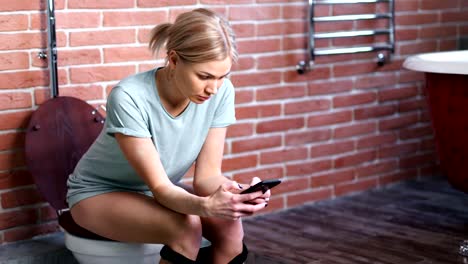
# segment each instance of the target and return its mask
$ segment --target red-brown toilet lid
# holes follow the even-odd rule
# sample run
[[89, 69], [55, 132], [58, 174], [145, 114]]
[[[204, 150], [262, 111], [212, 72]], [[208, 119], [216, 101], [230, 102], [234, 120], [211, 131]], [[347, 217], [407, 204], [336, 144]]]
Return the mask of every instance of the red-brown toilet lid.
[[104, 119], [100, 113], [84, 101], [71, 97], [57, 97], [47, 101], [38, 108], [33, 114], [27, 129], [25, 143], [26, 164], [34, 179], [39, 191], [48, 202], [57, 210], [68, 208], [66, 201], [67, 188], [66, 183], [69, 175], [73, 170], [79, 160], [94, 141], [102, 129]]

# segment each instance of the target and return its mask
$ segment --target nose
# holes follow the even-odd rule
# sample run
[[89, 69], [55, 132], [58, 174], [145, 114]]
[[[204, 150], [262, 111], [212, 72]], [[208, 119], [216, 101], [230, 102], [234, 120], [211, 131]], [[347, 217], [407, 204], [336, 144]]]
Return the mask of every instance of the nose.
[[214, 80], [210, 82], [209, 83], [206, 89], [206, 92], [211, 95], [217, 94], [219, 82], [219, 80]]

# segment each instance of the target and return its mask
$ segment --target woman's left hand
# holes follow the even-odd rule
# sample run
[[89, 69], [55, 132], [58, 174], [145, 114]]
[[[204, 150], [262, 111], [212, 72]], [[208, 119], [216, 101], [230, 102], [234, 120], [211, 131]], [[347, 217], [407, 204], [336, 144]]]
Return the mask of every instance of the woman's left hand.
[[[266, 203], [266, 207], [268, 203], [271, 195], [271, 191], [268, 189], [263, 195], [253, 200], [249, 201], [249, 203], [254, 204]], [[252, 179], [250, 183], [250, 186], [252, 186], [261, 181], [260, 178], [256, 177], [252, 178]]]

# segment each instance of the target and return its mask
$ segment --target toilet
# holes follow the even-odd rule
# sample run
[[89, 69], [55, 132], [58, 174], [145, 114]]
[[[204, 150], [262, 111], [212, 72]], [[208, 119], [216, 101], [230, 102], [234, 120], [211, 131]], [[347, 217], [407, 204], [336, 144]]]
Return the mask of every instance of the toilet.
[[68, 176], [73, 170], [79, 160], [102, 130], [104, 119], [98, 111], [85, 102], [74, 97], [56, 97], [45, 102], [34, 112], [27, 128], [25, 142], [26, 164], [36, 183], [38, 190], [57, 212], [59, 225], [64, 234], [65, 245], [73, 254], [80, 264], [149, 264], [159, 263], [159, 253], [163, 245], [159, 244], [148, 244], [126, 243], [111, 240], [93, 233], [81, 227], [74, 222], [66, 202], [67, 187], [66, 183]]

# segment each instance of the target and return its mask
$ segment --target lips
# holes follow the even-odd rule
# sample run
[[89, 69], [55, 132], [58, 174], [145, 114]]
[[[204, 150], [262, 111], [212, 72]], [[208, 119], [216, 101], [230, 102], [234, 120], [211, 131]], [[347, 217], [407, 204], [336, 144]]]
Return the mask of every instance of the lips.
[[205, 101], [209, 99], [211, 97], [198, 96], [198, 100], [199, 99], [203, 101]]

